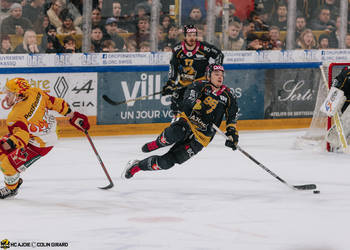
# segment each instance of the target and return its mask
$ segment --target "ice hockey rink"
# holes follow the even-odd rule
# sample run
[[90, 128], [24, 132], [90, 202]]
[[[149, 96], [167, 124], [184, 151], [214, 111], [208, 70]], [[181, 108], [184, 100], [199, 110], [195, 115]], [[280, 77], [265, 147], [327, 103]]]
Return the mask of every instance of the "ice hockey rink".
[[[46, 249], [124, 249], [128, 250], [139, 249], [154, 250], [210, 249], [266, 250], [350, 250], [350, 155], [292, 149], [295, 138], [303, 134], [304, 130], [247, 131], [240, 132], [240, 146], [260, 162], [292, 185], [316, 183], [321, 194], [314, 194], [310, 191], [295, 191], [280, 182], [241, 153], [224, 147], [224, 139], [218, 134], [211, 144], [190, 161], [166, 171], [140, 172], [129, 180], [121, 180], [120, 175], [128, 160], [141, 159], [149, 155], [141, 152], [141, 145], [156, 137], [150, 135], [138, 136], [92, 137], [94, 143], [116, 185], [112, 190], [101, 190], [96, 187], [109, 184], [87, 138], [60, 139], [54, 150], [22, 174], [24, 182], [18, 195], [14, 199], [0, 200], [1, 227], [0, 240], [7, 239], [11, 242], [24, 243], [38, 243], [67, 242], [69, 247], [51, 247]], [[166, 152], [162, 149], [155, 153]]]

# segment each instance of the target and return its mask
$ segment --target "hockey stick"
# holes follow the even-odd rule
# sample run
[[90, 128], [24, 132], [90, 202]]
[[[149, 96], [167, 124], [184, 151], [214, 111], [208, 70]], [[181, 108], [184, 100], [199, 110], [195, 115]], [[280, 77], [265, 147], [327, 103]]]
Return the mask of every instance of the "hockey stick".
[[102, 98], [108, 103], [112, 105], [117, 105], [124, 104], [126, 103], [135, 101], [145, 99], [145, 98], [159, 94], [160, 94], [164, 91], [158, 91], [160, 92], [155, 92], [155, 93], [139, 97], [131, 99], [120, 101], [115, 101], [110, 98], [106, 95], [102, 95]]
[[[106, 95], [102, 95], [102, 98], [108, 103], [112, 105], [118, 106], [116, 105], [118, 105], [127, 103], [139, 100], [142, 100], [148, 97], [158, 95], [163, 93], [163, 91], [159, 91], [148, 95], [146, 95], [131, 99], [121, 101], [117, 101], [113, 100]], [[179, 90], [185, 87], [186, 86], [180, 86], [182, 87], [176, 87], [172, 89], [174, 90]]]
[[[237, 149], [256, 164], [267, 172], [278, 180], [283, 183], [290, 188], [294, 190], [312, 190], [317, 188], [318, 187], [314, 184], [296, 185], [291, 185], [289, 184], [284, 180], [258, 161], [248, 153], [239, 146], [237, 144]], [[221, 135], [227, 140], [229, 140], [229, 139], [224, 132], [219, 129], [215, 124], [213, 124], [213, 128]]]
[[[332, 118], [336, 127], [336, 128], [339, 140], [343, 149], [344, 154], [345, 153], [349, 153], [349, 147], [347, 142], [346, 135], [345, 135], [341, 119], [340, 118], [338, 110]], [[325, 73], [321, 65], [320, 67], [321, 73], [323, 80], [324, 84], [325, 84], [327, 89], [329, 90], [329, 87], [327, 83], [328, 83], [326, 79]], [[327, 132], [328, 134], [328, 131]]]
[[109, 189], [113, 187], [114, 185], [114, 184], [111, 178], [108, 173], [106, 168], [100, 156], [97, 151], [91, 138], [86, 129], [84, 132], [95, 154], [99, 161], [101, 166], [103, 169], [105, 174], [109, 181], [109, 184], [107, 186], [103, 187], [98, 187], [101, 189]]

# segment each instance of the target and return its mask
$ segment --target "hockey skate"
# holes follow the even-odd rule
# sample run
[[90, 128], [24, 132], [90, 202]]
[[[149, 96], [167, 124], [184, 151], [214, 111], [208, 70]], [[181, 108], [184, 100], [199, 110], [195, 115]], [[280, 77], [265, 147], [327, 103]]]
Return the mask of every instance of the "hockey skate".
[[138, 166], [139, 162], [139, 160], [132, 160], [128, 162], [126, 167], [123, 172], [121, 177], [124, 179], [129, 179], [133, 177], [137, 172], [141, 171], [140, 167]]
[[23, 182], [24, 181], [20, 178], [18, 182], [18, 186], [13, 190], [11, 190], [6, 187], [4, 187], [0, 188], [0, 199], [5, 199], [9, 197], [16, 196], [18, 192], [19, 187], [20, 187]]

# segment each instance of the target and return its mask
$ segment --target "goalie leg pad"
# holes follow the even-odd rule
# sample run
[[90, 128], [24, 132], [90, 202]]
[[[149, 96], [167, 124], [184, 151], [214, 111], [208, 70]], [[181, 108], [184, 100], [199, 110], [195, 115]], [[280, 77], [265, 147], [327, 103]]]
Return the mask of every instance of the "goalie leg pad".
[[341, 109], [345, 102], [346, 98], [343, 91], [335, 87], [331, 87], [327, 97], [323, 103], [320, 108], [320, 111], [331, 117], [334, 116], [335, 113]]

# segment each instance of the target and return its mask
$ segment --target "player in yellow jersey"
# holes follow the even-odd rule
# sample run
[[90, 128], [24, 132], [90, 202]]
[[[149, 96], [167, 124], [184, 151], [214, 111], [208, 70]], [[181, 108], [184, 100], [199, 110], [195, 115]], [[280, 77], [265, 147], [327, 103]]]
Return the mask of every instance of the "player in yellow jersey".
[[70, 118], [70, 123], [78, 129], [84, 131], [89, 129], [90, 127], [87, 117], [79, 112], [73, 112], [68, 104], [64, 99], [51, 96], [47, 94], [42, 90], [38, 88], [31, 87], [27, 80], [23, 78], [15, 78], [6, 82], [5, 91], [6, 95], [2, 102], [3, 107], [11, 110], [7, 118], [6, 123], [8, 127], [9, 134], [0, 137], [0, 168], [4, 175], [5, 187], [0, 188], [0, 198], [3, 199], [17, 194], [19, 188], [23, 181], [20, 177], [20, 173], [27, 169], [29, 166], [46, 154], [52, 149], [57, 139], [56, 126], [56, 118], [48, 111], [53, 110], [60, 114]]

